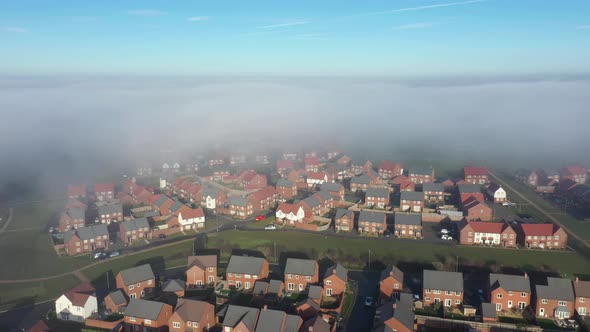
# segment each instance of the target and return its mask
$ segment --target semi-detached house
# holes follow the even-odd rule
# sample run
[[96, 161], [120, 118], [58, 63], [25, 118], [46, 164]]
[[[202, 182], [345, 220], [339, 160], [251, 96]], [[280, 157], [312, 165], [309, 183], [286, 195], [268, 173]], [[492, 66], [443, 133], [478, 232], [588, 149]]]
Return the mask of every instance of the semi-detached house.
[[145, 297], [149, 293], [156, 287], [155, 282], [155, 276], [149, 264], [146, 264], [120, 271], [116, 277], [116, 284], [117, 288], [122, 290], [130, 299], [137, 299]]
[[423, 297], [425, 305], [431, 305], [437, 303], [441, 303], [446, 307], [460, 306], [463, 302], [464, 292], [463, 275], [459, 272], [438, 271], [430, 270], [424, 270], [423, 275]]
[[252, 288], [257, 280], [267, 279], [269, 274], [269, 264], [267, 260], [261, 257], [243, 256], [232, 255], [226, 269], [226, 287], [242, 288], [248, 290]]
[[496, 311], [502, 311], [517, 308], [523, 310], [530, 305], [531, 297], [531, 290], [530, 281], [527, 274], [521, 275], [512, 275], [491, 273], [489, 276], [489, 292], [490, 302], [493, 304]]
[[287, 291], [296, 291], [301, 292], [305, 290], [308, 284], [317, 284], [319, 281], [319, 268], [318, 263], [314, 260], [288, 258], [286, 262], [284, 273], [284, 279]]

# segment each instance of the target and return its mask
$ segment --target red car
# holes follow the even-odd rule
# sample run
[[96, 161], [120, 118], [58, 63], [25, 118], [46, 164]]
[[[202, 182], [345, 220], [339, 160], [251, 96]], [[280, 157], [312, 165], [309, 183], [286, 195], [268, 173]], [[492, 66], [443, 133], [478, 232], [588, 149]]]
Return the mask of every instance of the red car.
[[262, 221], [266, 218], [265, 217], [264, 215], [259, 215], [255, 217], [255, 219], [257, 222]]

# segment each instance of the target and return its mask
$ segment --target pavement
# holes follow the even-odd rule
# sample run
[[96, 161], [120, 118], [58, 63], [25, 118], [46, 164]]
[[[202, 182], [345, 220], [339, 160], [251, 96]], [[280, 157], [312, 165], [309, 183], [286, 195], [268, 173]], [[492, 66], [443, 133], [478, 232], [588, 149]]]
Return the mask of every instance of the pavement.
[[13, 218], [13, 209], [12, 207], [8, 209], [9, 215], [6, 221], [0, 230], [0, 234], [4, 233], [11, 222]]
[[364, 302], [367, 296], [372, 296], [375, 301], [377, 300], [376, 296], [379, 283], [379, 272], [369, 271], [349, 271], [349, 279], [354, 280], [358, 282], [357, 297], [356, 295], [355, 303], [345, 330], [348, 332], [358, 332], [371, 331], [373, 324], [373, 319], [376, 307], [366, 307]]

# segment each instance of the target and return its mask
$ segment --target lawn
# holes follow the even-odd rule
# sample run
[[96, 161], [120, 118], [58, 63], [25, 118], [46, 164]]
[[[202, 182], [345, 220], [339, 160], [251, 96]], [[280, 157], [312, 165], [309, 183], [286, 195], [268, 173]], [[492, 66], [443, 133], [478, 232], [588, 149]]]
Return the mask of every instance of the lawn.
[[4, 310], [24, 306], [43, 301], [55, 298], [60, 294], [78, 284], [79, 280], [74, 275], [70, 275], [63, 277], [40, 282], [20, 283], [18, 285], [14, 284], [0, 284], [0, 310]]
[[276, 221], [276, 217], [274, 216], [270, 216], [263, 220], [262, 221], [253, 223], [248, 225], [249, 227], [256, 228], [263, 228], [268, 225], [273, 223]]
[[52, 221], [56, 226], [59, 214], [63, 208], [66, 200], [60, 199], [59, 200], [39, 202], [21, 205], [14, 208], [13, 218], [10, 224], [7, 228], [8, 230], [28, 228], [37, 228], [41, 230], [48, 229], [47, 225]]
[[306, 233], [266, 232], [261, 231], [256, 232], [229, 231], [211, 235], [208, 244], [210, 248], [222, 248], [222, 255], [227, 255], [230, 249], [250, 249], [259, 250], [268, 257], [272, 257], [273, 243], [276, 244], [277, 256], [289, 252], [302, 252], [316, 259], [327, 257], [341, 262], [352, 268], [359, 268], [364, 266], [368, 260], [368, 253], [371, 249], [372, 262], [380, 261], [384, 264], [403, 262], [421, 263], [426, 265], [436, 263], [450, 269], [454, 268], [457, 255], [461, 265], [486, 266], [491, 269], [498, 269], [504, 267], [515, 267], [531, 271], [550, 271], [557, 272], [570, 276], [574, 274], [590, 274], [590, 264], [580, 255], [570, 252], [532, 251], [521, 249], [509, 249], [432, 244], [420, 241], [373, 240], [340, 238]]

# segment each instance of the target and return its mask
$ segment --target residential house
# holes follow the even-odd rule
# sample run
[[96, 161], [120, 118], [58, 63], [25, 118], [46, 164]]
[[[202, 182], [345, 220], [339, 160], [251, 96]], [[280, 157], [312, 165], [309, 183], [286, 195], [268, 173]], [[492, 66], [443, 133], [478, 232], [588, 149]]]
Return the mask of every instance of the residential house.
[[332, 194], [326, 190], [319, 190], [321, 191], [315, 193], [313, 196], [317, 198], [321, 203], [322, 204], [322, 208], [327, 209], [332, 209], [334, 206], [334, 198], [333, 194]]
[[120, 271], [116, 277], [116, 287], [122, 290], [128, 298], [133, 299], [143, 298], [150, 293], [156, 286], [155, 276], [149, 264], [145, 264]]
[[362, 174], [357, 176], [352, 177], [350, 181], [350, 190], [354, 192], [358, 191], [360, 190], [365, 191], [373, 184], [374, 184], [373, 180], [365, 173]]
[[333, 331], [333, 330], [329, 323], [320, 315], [316, 315], [304, 321], [302, 329], [299, 331], [303, 331], [305, 332], [309, 331], [318, 332], [329, 332]]
[[535, 313], [538, 317], [562, 319], [568, 319], [574, 315], [574, 307], [575, 299], [574, 290], [570, 279], [547, 277], [547, 285], [541, 285], [537, 284], [535, 287], [535, 295], [536, 299], [535, 304]]
[[83, 323], [90, 316], [98, 311], [98, 306], [96, 292], [93, 286], [88, 282], [84, 282], [69, 290], [59, 297], [55, 302], [55, 307], [57, 318], [61, 320], [72, 321]]
[[205, 217], [203, 209], [199, 207], [194, 209], [187, 206], [181, 203], [181, 206], [173, 213], [176, 218], [172, 218], [173, 222], [169, 222], [169, 227], [173, 227], [178, 226], [183, 230], [188, 230], [195, 229], [204, 228], [205, 224]]
[[257, 212], [269, 209], [274, 207], [279, 200], [279, 195], [274, 187], [269, 186], [255, 192], [248, 196], [248, 200], [252, 203], [254, 213]]
[[148, 331], [153, 332], [169, 332], [168, 323], [173, 314], [173, 308], [168, 304], [159, 302], [140, 299], [131, 299], [131, 300], [124, 313], [124, 332]]
[[532, 224], [521, 224], [518, 233], [518, 242], [523, 246], [527, 248], [556, 249], [565, 249], [567, 244], [567, 233], [560, 227], [551, 223], [541, 224], [530, 223]]
[[277, 182], [276, 186], [276, 190], [280, 197], [284, 199], [290, 199], [296, 196], [298, 192], [296, 183], [293, 182], [285, 179], [279, 179]]
[[230, 165], [238, 165], [245, 164], [247, 161], [245, 154], [232, 154], [230, 157]]
[[490, 221], [493, 219], [492, 210], [489, 206], [482, 201], [479, 200], [474, 197], [470, 197], [465, 201], [463, 203], [463, 210], [465, 213], [467, 221]]
[[312, 195], [300, 201], [299, 203], [304, 210], [305, 211], [311, 213], [310, 217], [322, 215], [322, 203], [323, 203], [316, 195]]
[[286, 170], [295, 168], [294, 162], [291, 160], [277, 160], [276, 164], [277, 172], [280, 174], [284, 173]]
[[581, 316], [586, 316], [590, 315], [590, 281], [582, 281], [577, 276], [573, 284], [575, 297], [575, 309], [577, 313]]
[[334, 198], [334, 200], [339, 201], [344, 201], [345, 195], [345, 189], [343, 185], [339, 183], [324, 183], [320, 186], [320, 190], [329, 192]]
[[507, 222], [489, 222], [467, 221], [463, 220], [459, 225], [460, 235], [460, 244], [465, 245], [473, 245], [478, 244], [507, 247], [516, 247], [517, 241], [517, 235], [513, 228]]
[[137, 176], [142, 177], [146, 176], [151, 176], [152, 174], [152, 168], [149, 166], [145, 165], [137, 168], [136, 173]]
[[452, 179], [446, 178], [440, 178], [438, 179], [437, 179], [436, 183], [440, 183], [444, 185], [445, 190], [448, 190], [454, 187], [457, 184]]
[[249, 217], [253, 215], [253, 206], [252, 201], [245, 197], [241, 196], [234, 196], [229, 198], [229, 211], [232, 216], [236, 216], [238, 218], [244, 219]]
[[423, 297], [425, 305], [431, 305], [437, 303], [442, 303], [444, 307], [460, 306], [463, 302], [464, 293], [463, 276], [460, 272], [437, 271], [433, 270], [424, 270], [423, 281]]
[[213, 165], [211, 168], [212, 174], [210, 177], [211, 182], [212, 181], [222, 181], [226, 176], [230, 176], [231, 174], [229, 167], [228, 167], [224, 165]]
[[327, 165], [326, 168], [329, 173], [333, 174], [335, 178], [341, 181], [345, 179], [345, 178], [349, 178], [351, 177], [350, 172], [350, 167], [348, 166], [336, 163], [332, 163]]
[[301, 292], [305, 290], [308, 284], [317, 284], [319, 281], [319, 268], [318, 263], [314, 260], [291, 258], [287, 258], [284, 270], [284, 280], [287, 291], [296, 291]]
[[400, 194], [400, 211], [409, 211], [419, 213], [424, 209], [424, 192], [406, 191], [402, 191]]
[[[305, 320], [315, 317], [317, 317], [321, 310], [320, 304], [319, 304], [308, 296], [307, 298], [295, 304], [295, 309], [298, 315]], [[312, 331], [316, 331], [315, 327]], [[309, 331], [304, 329], [303, 331]]]
[[358, 224], [358, 228], [359, 232], [377, 235], [380, 235], [387, 230], [386, 215], [385, 213], [368, 211], [360, 211], [359, 215]]
[[563, 179], [568, 179], [572, 180], [577, 183], [582, 184], [586, 183], [587, 179], [588, 173], [587, 169], [583, 167], [578, 165], [573, 165], [575, 166], [569, 166], [564, 168], [560, 170], [560, 177], [563, 181]]
[[101, 223], [106, 224], [110, 224], [111, 222], [115, 222], [123, 220], [123, 207], [121, 203], [117, 202], [110, 203], [106, 201], [106, 204], [97, 204], [98, 217]]
[[260, 281], [256, 281], [253, 290], [253, 294], [255, 297], [267, 299], [265, 300], [270, 301], [277, 301], [284, 296], [284, 283], [280, 280], [272, 279], [268, 282], [259, 280]]
[[151, 238], [150, 230], [150, 226], [148, 221], [146, 217], [137, 218], [122, 222], [119, 225], [119, 236], [122, 241], [127, 244], [136, 240], [143, 239], [147, 239]]
[[186, 280], [187, 287], [201, 287], [205, 285], [215, 285], [217, 281], [217, 255], [198, 255], [196, 256], [189, 256], [188, 259], [186, 275]]
[[121, 290], [117, 289], [107, 295], [104, 299], [104, 304], [107, 310], [113, 313], [123, 313], [128, 303], [127, 299], [125, 295]]
[[182, 280], [178, 279], [169, 279], [165, 281], [164, 281], [161, 286], [161, 290], [163, 293], [174, 294], [178, 298], [184, 297], [185, 293], [186, 286], [186, 282]]
[[82, 209], [85, 211], [87, 210], [88, 206], [79, 200], [75, 198], [68, 198], [68, 199], [65, 206], [65, 210], [67, 210], [73, 208], [77, 208]]
[[167, 216], [171, 214], [170, 208], [177, 202], [165, 195], [161, 194], [159, 195], [155, 195], [152, 197], [153, 207], [157, 210], [159, 211], [162, 216]]
[[207, 164], [208, 164], [210, 168], [212, 168], [217, 165], [224, 165], [225, 163], [225, 159], [223, 156], [219, 155], [214, 155], [208, 159]]
[[394, 219], [394, 234], [396, 237], [413, 238], [422, 238], [422, 221], [421, 214], [411, 213], [395, 212]]
[[319, 306], [322, 303], [324, 294], [323, 289], [321, 286], [315, 285], [308, 285], [307, 288], [307, 298], [312, 300], [318, 304]]
[[489, 278], [489, 290], [490, 302], [493, 304], [496, 311], [501, 311], [516, 308], [523, 310], [530, 305], [531, 297], [531, 292], [530, 281], [526, 273], [522, 276], [514, 275], [490, 273]]
[[498, 318], [498, 315], [496, 310], [494, 304], [487, 302], [482, 302], [480, 311], [483, 323], [490, 323], [497, 322]]
[[260, 164], [265, 165], [270, 163], [270, 159], [268, 155], [263, 153], [261, 154], [256, 154], [254, 159], [256, 164]]
[[335, 216], [334, 222], [336, 231], [342, 231], [349, 232], [354, 230], [354, 213], [352, 210], [344, 209], [337, 209]]
[[313, 188], [319, 186], [324, 183], [331, 182], [333, 182], [333, 178], [329, 172], [323, 171], [317, 172], [309, 171], [307, 174], [306, 184], [307, 183], [309, 188]]
[[442, 183], [424, 183], [422, 186], [422, 191], [424, 194], [426, 200], [429, 201], [437, 201], [441, 202], [444, 201], [445, 191], [445, 185]]
[[187, 191], [186, 199], [187, 197], [191, 203], [201, 204], [199, 203], [201, 202], [203, 195], [203, 187], [200, 185], [196, 184], [192, 184], [188, 190]]
[[288, 314], [282, 311], [269, 309], [266, 305], [260, 311], [258, 320], [256, 326], [255, 332], [295, 332], [299, 331], [303, 323], [302, 319], [298, 315]]
[[268, 184], [268, 180], [266, 176], [261, 174], [256, 173], [254, 170], [245, 170], [238, 176], [237, 183], [241, 186], [246, 190], [260, 189], [266, 187]]
[[180, 169], [180, 164], [177, 162], [172, 161], [168, 162], [164, 162], [162, 165], [162, 172], [178, 172]]
[[291, 181], [296, 184], [298, 188], [307, 189], [308, 185], [306, 181], [306, 173], [304, 169], [291, 169], [287, 171], [286, 178], [287, 180]]
[[78, 207], [72, 207], [61, 213], [57, 229], [61, 232], [64, 232], [70, 229], [74, 228], [74, 229], [86, 226], [85, 225], [85, 219], [86, 209]]
[[507, 195], [505, 190], [499, 185], [495, 183], [491, 183], [486, 187], [486, 192], [488, 196], [494, 203], [498, 203], [500, 204], [507, 201]]
[[199, 332], [208, 331], [216, 325], [215, 306], [207, 302], [181, 298], [179, 298], [174, 309], [174, 312], [168, 320], [168, 327], [170, 332]]
[[260, 311], [259, 309], [235, 305], [234, 304], [228, 306], [223, 315], [222, 330], [224, 332], [255, 332], [256, 324], [257, 324]]
[[390, 204], [390, 193], [388, 189], [384, 188], [367, 188], [365, 196], [365, 204], [370, 207], [375, 207], [383, 209]]
[[216, 188], [210, 187], [206, 187], [202, 192], [201, 205], [209, 209], [215, 209], [218, 207], [222, 207], [226, 204], [227, 200], [227, 194], [223, 191]]
[[283, 153], [283, 159], [285, 160], [296, 161], [298, 158], [298, 154], [295, 152], [287, 152]]
[[296, 204], [280, 203], [276, 210], [275, 214], [276, 220], [281, 222], [284, 224], [288, 224], [293, 225], [297, 223], [302, 223], [310, 213], [307, 214], [301, 204]]
[[403, 167], [400, 163], [396, 163], [387, 161], [382, 161], [378, 169], [378, 173], [381, 178], [386, 179], [391, 179], [395, 177], [403, 174]]
[[400, 182], [398, 186], [399, 188], [399, 192], [409, 191], [414, 192], [412, 191], [416, 191], [416, 184], [413, 182], [409, 180], [406, 181]]
[[409, 293], [401, 293], [399, 298], [394, 298], [380, 306], [378, 309], [380, 316], [376, 317], [376, 321], [373, 325], [377, 327], [375, 331], [411, 332], [416, 331], [415, 326], [414, 304], [413, 295]]
[[467, 201], [469, 198], [473, 197], [482, 202], [484, 202], [485, 198], [481, 190], [481, 185], [477, 184], [460, 184], [457, 186], [460, 198], [461, 204], [464, 205], [465, 201]]
[[561, 179], [560, 175], [560, 171], [556, 169], [545, 169], [545, 174], [547, 178], [547, 179], [552, 180], [559, 182]]
[[73, 185], [71, 184], [67, 186], [67, 194], [68, 198], [81, 198], [86, 197], [86, 186], [84, 185]]
[[489, 173], [487, 167], [464, 167], [464, 179], [467, 183], [483, 185], [489, 182]]
[[258, 257], [232, 255], [226, 269], [226, 275], [227, 287], [243, 288], [247, 290], [251, 289], [256, 281], [259, 280], [268, 278], [269, 272], [269, 264], [266, 259]]
[[114, 198], [115, 194], [115, 185], [111, 183], [107, 184], [95, 184], [94, 188], [94, 192], [95, 196], [98, 201], [111, 200]]
[[320, 167], [320, 163], [319, 158], [314, 156], [310, 156], [305, 158], [304, 161], [305, 170], [308, 172], [319, 172]]
[[367, 172], [373, 169], [373, 165], [371, 161], [369, 159], [365, 162], [361, 162], [357, 160], [358, 161], [354, 161], [351, 163], [351, 167], [353, 174], [358, 175], [363, 174], [361, 173]]
[[385, 269], [381, 272], [379, 285], [380, 295], [380, 302], [388, 301], [394, 297], [399, 297], [399, 292], [400, 294], [404, 287], [404, 273], [400, 269], [393, 265], [391, 265]]
[[435, 181], [435, 171], [433, 167], [414, 167], [416, 168], [411, 168], [408, 173], [409, 173], [408, 176], [410, 180], [411, 181], [418, 184], [427, 183], [431, 183]]
[[93, 225], [86, 227], [81, 227], [75, 230], [70, 229], [64, 233], [64, 246], [66, 253], [70, 256], [93, 252], [98, 249], [102, 249], [108, 247], [109, 233], [106, 225], [101, 224], [99, 225]]
[[528, 185], [532, 187], [536, 187], [545, 180], [547, 179], [547, 175], [541, 170], [532, 170], [520, 169], [515, 172], [515, 177], [518, 181]]
[[334, 158], [337, 164], [344, 165], [351, 165], [349, 164], [353, 161], [352, 160], [349, 156], [342, 154], [341, 154]]
[[328, 267], [324, 275], [323, 282], [323, 288], [325, 296], [332, 296], [339, 297], [345, 292], [348, 281], [348, 270], [338, 263], [332, 266]]

